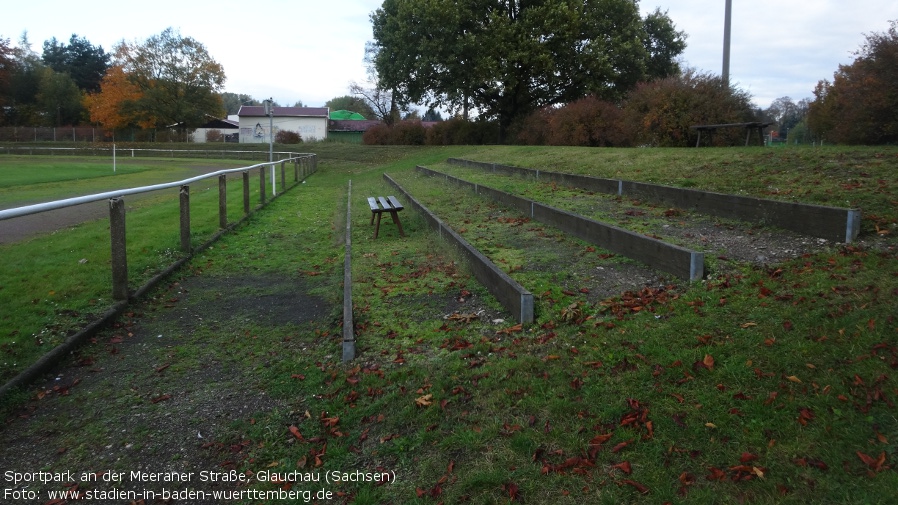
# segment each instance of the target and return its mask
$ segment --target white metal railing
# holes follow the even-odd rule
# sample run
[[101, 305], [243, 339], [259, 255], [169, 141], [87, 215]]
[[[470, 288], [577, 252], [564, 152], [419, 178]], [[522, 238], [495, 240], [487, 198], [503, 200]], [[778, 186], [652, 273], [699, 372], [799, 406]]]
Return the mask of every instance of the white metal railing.
[[292, 163], [294, 168], [294, 185], [317, 171], [317, 158], [315, 154], [303, 154], [291, 153], [292, 157], [277, 161], [261, 163], [246, 167], [220, 170], [179, 181], [112, 191], [19, 207], [0, 211], [0, 220], [4, 220], [108, 199], [110, 211], [109, 215], [112, 256], [111, 260], [112, 274], [112, 297], [117, 300], [123, 300], [129, 298], [127, 257], [125, 251], [126, 237], [124, 196], [144, 193], [176, 187], [180, 187], [180, 220], [181, 250], [187, 253], [192, 252], [191, 241], [189, 187], [191, 183], [218, 176], [219, 186], [219, 228], [223, 230], [228, 228], [227, 205], [227, 174], [242, 173], [244, 215], [249, 215], [251, 211], [250, 205], [249, 174], [252, 169], [259, 169], [259, 193], [260, 205], [266, 205], [266, 168], [270, 169], [272, 198], [278, 194], [275, 169], [280, 164], [280, 182], [281, 192], [287, 189], [285, 164]]

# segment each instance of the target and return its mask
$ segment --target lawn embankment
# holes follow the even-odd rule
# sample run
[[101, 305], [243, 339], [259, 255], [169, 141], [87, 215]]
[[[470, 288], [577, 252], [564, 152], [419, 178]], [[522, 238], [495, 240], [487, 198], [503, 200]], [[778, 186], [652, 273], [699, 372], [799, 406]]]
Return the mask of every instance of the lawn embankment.
[[[213, 467], [242, 471], [253, 490], [330, 490], [336, 503], [887, 503], [898, 486], [896, 259], [898, 153], [893, 149], [762, 150], [762, 149], [644, 150], [453, 148], [451, 150], [320, 146], [320, 172], [193, 261], [179, 284], [171, 284], [77, 357], [63, 379], [82, 378], [63, 394], [44, 389], [44, 398], [25, 405], [30, 420], [8, 424], [3, 442], [18, 439], [16, 459], [45, 469], [107, 468], [128, 471], [154, 453], [154, 468], [199, 472]], [[707, 280], [690, 284], [647, 275], [638, 285], [607, 293], [595, 288], [611, 267], [642, 268], [517, 216], [469, 192], [414, 176], [414, 164], [437, 165], [448, 156], [863, 208], [865, 229], [855, 245], [827, 244], [818, 250], [766, 262], [728, 258]], [[540, 297], [534, 325], [517, 326], [409, 208], [400, 214], [408, 239], [386, 220], [374, 241], [364, 197], [391, 191], [379, 175], [386, 170]], [[352, 178], [354, 199], [352, 213], [358, 360], [341, 364], [339, 320], [341, 235], [344, 223], [346, 181]], [[263, 311], [259, 301], [266, 293], [281, 293], [284, 282], [303, 292], [307, 303], [284, 305], [278, 296], [264, 298], [276, 314], [320, 304], [324, 308], [287, 322]], [[323, 479], [334, 471], [346, 476], [343, 483], [263, 482], [266, 472]], [[387, 471], [393, 481], [383, 484], [355, 479]], [[128, 416], [95, 406], [98, 401], [128, 406]], [[669, 217], [646, 212], [649, 227]], [[534, 197], [551, 194], [551, 188], [533, 186]], [[25, 446], [45, 447], [32, 457]]]

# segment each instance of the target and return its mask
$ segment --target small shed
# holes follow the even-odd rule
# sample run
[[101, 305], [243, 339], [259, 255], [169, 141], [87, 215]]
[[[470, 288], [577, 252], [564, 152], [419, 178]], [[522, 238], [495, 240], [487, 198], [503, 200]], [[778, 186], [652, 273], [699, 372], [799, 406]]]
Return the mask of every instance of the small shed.
[[[329, 108], [325, 107], [318, 108], [310, 107], [273, 107], [271, 119], [266, 115], [264, 106], [241, 106], [238, 112], [240, 133], [240, 143], [269, 143], [279, 130], [293, 131], [299, 133], [304, 141], [323, 140], [327, 138], [328, 134]], [[272, 123], [273, 131], [268, 126]]]
[[[208, 121], [193, 132], [190, 140], [197, 143], [214, 142], [238, 142], [239, 132], [239, 122], [234, 120], [209, 117]], [[212, 137], [209, 136], [212, 131]], [[214, 134], [217, 130], [218, 134]]]

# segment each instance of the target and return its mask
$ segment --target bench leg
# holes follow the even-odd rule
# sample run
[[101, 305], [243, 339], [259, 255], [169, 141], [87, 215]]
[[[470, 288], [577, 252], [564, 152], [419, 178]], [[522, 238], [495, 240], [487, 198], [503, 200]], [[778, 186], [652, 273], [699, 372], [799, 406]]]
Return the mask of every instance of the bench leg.
[[396, 225], [398, 228], [399, 233], [401, 237], [405, 237], [403, 229], [400, 221], [398, 217], [398, 212], [395, 212], [395, 211], [390, 213], [393, 221]]
[[374, 220], [376, 212], [373, 212], [372, 210], [371, 216], [371, 220], [369, 224], [374, 224]]
[[376, 224], [374, 235], [374, 240], [378, 237], [381, 220], [382, 213], [377, 213]]

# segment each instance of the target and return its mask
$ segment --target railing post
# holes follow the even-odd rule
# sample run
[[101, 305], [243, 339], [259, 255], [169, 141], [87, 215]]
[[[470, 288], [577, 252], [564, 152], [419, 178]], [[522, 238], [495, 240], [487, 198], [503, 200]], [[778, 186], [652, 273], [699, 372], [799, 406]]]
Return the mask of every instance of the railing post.
[[226, 190], [226, 175], [219, 175], [219, 224], [222, 229], [227, 227], [227, 219]]
[[298, 158], [294, 158], [293, 162], [294, 168], [294, 181], [297, 182], [299, 181]]
[[249, 179], [250, 179], [248, 171], [242, 171], [243, 191], [243, 203], [244, 211], [245, 215], [248, 215], [250, 211], [250, 200]]
[[266, 199], [265, 175], [265, 165], [260, 168], [260, 204], [264, 206]]
[[126, 249], [125, 207], [123, 198], [113, 198], [109, 200], [110, 220], [111, 252], [112, 284], [112, 297], [116, 300], [126, 300], [128, 296], [128, 271]]
[[283, 193], [286, 189], [286, 184], [285, 165], [285, 161], [281, 161], [280, 166], [281, 191]]
[[189, 185], [182, 185], [180, 188], [180, 228], [181, 250], [186, 253], [190, 253], [191, 249], [191, 231], [190, 222]]

